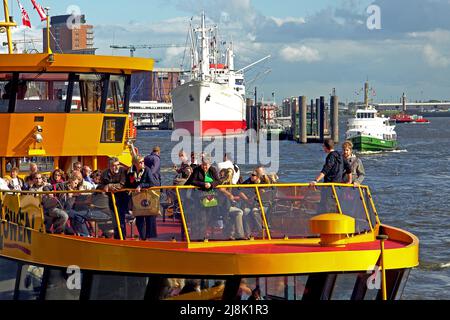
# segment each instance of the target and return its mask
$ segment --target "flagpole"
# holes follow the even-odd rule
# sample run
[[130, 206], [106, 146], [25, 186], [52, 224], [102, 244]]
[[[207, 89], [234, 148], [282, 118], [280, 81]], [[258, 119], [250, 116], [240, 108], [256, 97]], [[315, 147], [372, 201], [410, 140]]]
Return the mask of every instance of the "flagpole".
[[12, 38], [10, 27], [12, 27], [16, 26], [16, 24], [10, 21], [9, 10], [8, 6], [8, 2], [7, 0], [3, 0], [4, 8], [5, 19], [5, 23], [0, 23], [0, 27], [4, 27], [6, 30], [7, 36], [8, 50], [9, 54], [12, 54], [13, 53], [13, 49]]
[[50, 23], [49, 8], [47, 7], [45, 8], [46, 12], [47, 30], [47, 54], [52, 54], [52, 51], [50, 45]]

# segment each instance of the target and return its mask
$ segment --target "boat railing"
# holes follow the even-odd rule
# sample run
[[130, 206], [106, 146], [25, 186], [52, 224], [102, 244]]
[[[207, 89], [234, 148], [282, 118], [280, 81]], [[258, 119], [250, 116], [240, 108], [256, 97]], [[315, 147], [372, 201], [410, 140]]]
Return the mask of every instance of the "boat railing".
[[[138, 238], [136, 227], [136, 219], [144, 220], [148, 216], [153, 218], [157, 226], [153, 241], [180, 241], [189, 243], [194, 242], [240, 240], [269, 240], [311, 238], [319, 238], [320, 235], [312, 233], [310, 226], [311, 218], [328, 213], [344, 214], [355, 219], [355, 234], [372, 233], [380, 221], [369, 188], [365, 186], [357, 186], [342, 184], [318, 184], [313, 187], [307, 184], [263, 184], [255, 185], [220, 186], [211, 191], [205, 191], [189, 186], [166, 186], [140, 190], [125, 189], [118, 192], [105, 192], [99, 190], [55, 191], [43, 192], [0, 190], [1, 222], [11, 222], [27, 229], [45, 233], [55, 233], [62, 232], [73, 235], [98, 238], [110, 238], [114, 236], [114, 228], [116, 239], [126, 240]], [[59, 209], [68, 215], [68, 222], [64, 230], [58, 230], [58, 222], [56, 218]]]

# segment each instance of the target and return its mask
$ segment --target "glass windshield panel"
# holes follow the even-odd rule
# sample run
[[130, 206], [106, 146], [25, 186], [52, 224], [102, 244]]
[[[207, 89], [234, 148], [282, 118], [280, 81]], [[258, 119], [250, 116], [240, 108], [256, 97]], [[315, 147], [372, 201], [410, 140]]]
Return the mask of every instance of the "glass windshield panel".
[[360, 193], [359, 188], [340, 187], [336, 187], [336, 190], [341, 208], [343, 214], [355, 218], [355, 232], [360, 233], [366, 231], [371, 231], [370, 226], [368, 221], [366, 212], [361, 197]]
[[65, 112], [65, 107], [66, 101], [69, 76], [68, 74], [49, 73], [22, 73], [19, 77], [19, 82], [17, 88], [17, 99], [15, 111], [21, 113], [56, 113]]
[[106, 76], [103, 74], [76, 74], [75, 77], [71, 107], [71, 112], [100, 112], [101, 108], [102, 99], [102, 95]]
[[124, 113], [124, 102], [125, 76], [117, 75], [111, 75], [108, 88], [108, 92], [106, 104], [106, 112], [111, 113]]
[[265, 212], [272, 239], [278, 239], [286, 237], [295, 238], [312, 236], [309, 225], [310, 219], [319, 214], [336, 212], [336, 203], [332, 195], [332, 191], [330, 187], [322, 187], [315, 189], [308, 187], [275, 187], [260, 189], [261, 197], [265, 208]]
[[19, 173], [24, 174], [29, 174], [31, 170], [30, 166], [34, 163], [36, 164], [39, 172], [51, 172], [54, 168], [54, 157], [30, 157], [32, 158], [24, 157], [20, 158], [6, 158], [6, 172], [9, 173], [15, 167], [19, 169]]
[[[256, 239], [262, 239], [266, 237], [267, 233], [264, 227], [261, 210], [256, 193], [255, 188], [233, 188], [227, 189], [228, 195], [221, 189], [216, 189], [209, 192], [203, 191], [196, 189], [179, 189], [189, 234], [191, 241], [203, 241], [204, 239], [215, 240], [242, 239], [252, 237]], [[231, 193], [234, 198], [233, 202], [229, 199]]]
[[4, 113], [8, 112], [8, 108], [9, 104], [11, 91], [12, 87], [11, 84], [12, 78], [12, 74], [10, 73], [0, 73], [0, 113]]

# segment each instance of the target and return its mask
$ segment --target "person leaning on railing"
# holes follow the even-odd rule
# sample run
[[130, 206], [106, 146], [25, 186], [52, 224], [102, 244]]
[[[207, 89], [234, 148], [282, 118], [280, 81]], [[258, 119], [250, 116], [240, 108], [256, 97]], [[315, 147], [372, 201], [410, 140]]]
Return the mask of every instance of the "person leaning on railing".
[[[353, 153], [353, 143], [350, 141], [345, 141], [342, 145], [342, 154], [345, 160], [349, 163], [352, 173], [351, 177], [353, 178], [353, 181], [355, 187], [362, 184], [364, 180], [365, 176], [365, 170], [362, 162], [360, 158], [356, 157]], [[349, 178], [348, 174], [344, 173], [343, 181], [350, 183], [352, 182]]]
[[[145, 165], [143, 156], [137, 156], [133, 158], [133, 165], [130, 169], [127, 174], [126, 189], [136, 189], [137, 193], [141, 192], [141, 189], [146, 189], [160, 185], [155, 179], [150, 169]], [[153, 238], [157, 237], [157, 229], [156, 216], [137, 216], [136, 219], [136, 225], [138, 229], [140, 240], [144, 241], [149, 238]]]
[[[116, 203], [116, 205], [119, 217], [122, 234], [124, 239], [126, 238], [126, 229], [125, 220], [128, 210], [129, 198], [127, 192], [120, 192], [124, 187], [126, 183], [126, 175], [127, 173], [125, 168], [121, 167], [119, 160], [115, 157], [109, 158], [109, 169], [105, 170], [102, 174], [100, 183], [97, 188], [98, 190], [102, 190], [107, 193], [110, 198], [110, 207], [113, 213], [114, 211], [114, 207], [111, 194], [108, 192], [114, 192]], [[120, 239], [119, 231], [118, 226], [115, 226], [114, 231], [114, 239]]]
[[207, 221], [210, 221], [214, 219], [217, 212], [217, 197], [213, 189], [217, 187], [220, 183], [220, 179], [216, 169], [211, 164], [211, 159], [209, 155], [203, 155], [201, 159], [201, 165], [195, 168], [185, 185], [189, 185], [194, 186], [200, 189], [200, 194], [197, 192], [193, 192], [194, 195], [192, 201], [193, 201], [192, 208], [192, 215], [195, 211], [195, 221], [192, 221], [191, 225], [193, 238], [200, 239], [206, 236], [206, 231]]

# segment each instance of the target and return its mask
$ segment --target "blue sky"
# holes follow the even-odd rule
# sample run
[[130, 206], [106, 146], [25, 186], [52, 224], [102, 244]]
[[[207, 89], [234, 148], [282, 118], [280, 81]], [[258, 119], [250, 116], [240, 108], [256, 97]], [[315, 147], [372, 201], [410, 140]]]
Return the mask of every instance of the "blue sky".
[[[124, 44], [185, 43], [189, 19], [204, 10], [212, 23], [219, 23], [222, 33], [235, 43], [237, 65], [244, 66], [268, 54], [272, 55], [271, 60], [255, 68], [247, 75], [247, 80], [258, 77], [257, 81], [248, 86], [248, 93], [256, 85], [260, 94], [270, 98], [273, 91], [278, 102], [285, 97], [303, 95], [313, 98], [321, 95], [328, 96], [334, 87], [343, 102], [360, 99], [356, 93], [368, 77], [376, 92], [375, 101], [398, 100], [404, 91], [411, 100], [432, 99], [450, 99], [450, 18], [450, 2], [446, 0], [318, 0], [311, 1], [285, 0], [161, 0], [146, 1], [142, 0], [117, 1], [93, 0], [38, 0], [44, 6], [51, 7], [51, 14], [65, 14], [69, 6], [77, 5], [85, 15], [89, 23], [95, 25], [95, 44], [100, 54], [129, 55], [127, 50], [113, 50], [108, 47], [113, 43]], [[160, 67], [180, 67], [184, 49], [166, 49], [140, 50], [135, 55], [158, 58]], [[381, 30], [368, 30], [366, 23], [370, 16], [365, 10], [372, 4], [380, 8]], [[41, 24], [32, 8], [29, 0], [21, 0], [31, 17], [34, 30], [26, 32], [29, 37], [41, 37]], [[19, 20], [17, 2], [10, 0], [16, 19]], [[23, 38], [23, 27], [15, 29], [15, 37]], [[271, 72], [259, 77], [268, 68]], [[4, 35], [0, 35], [0, 42], [4, 41]]]

